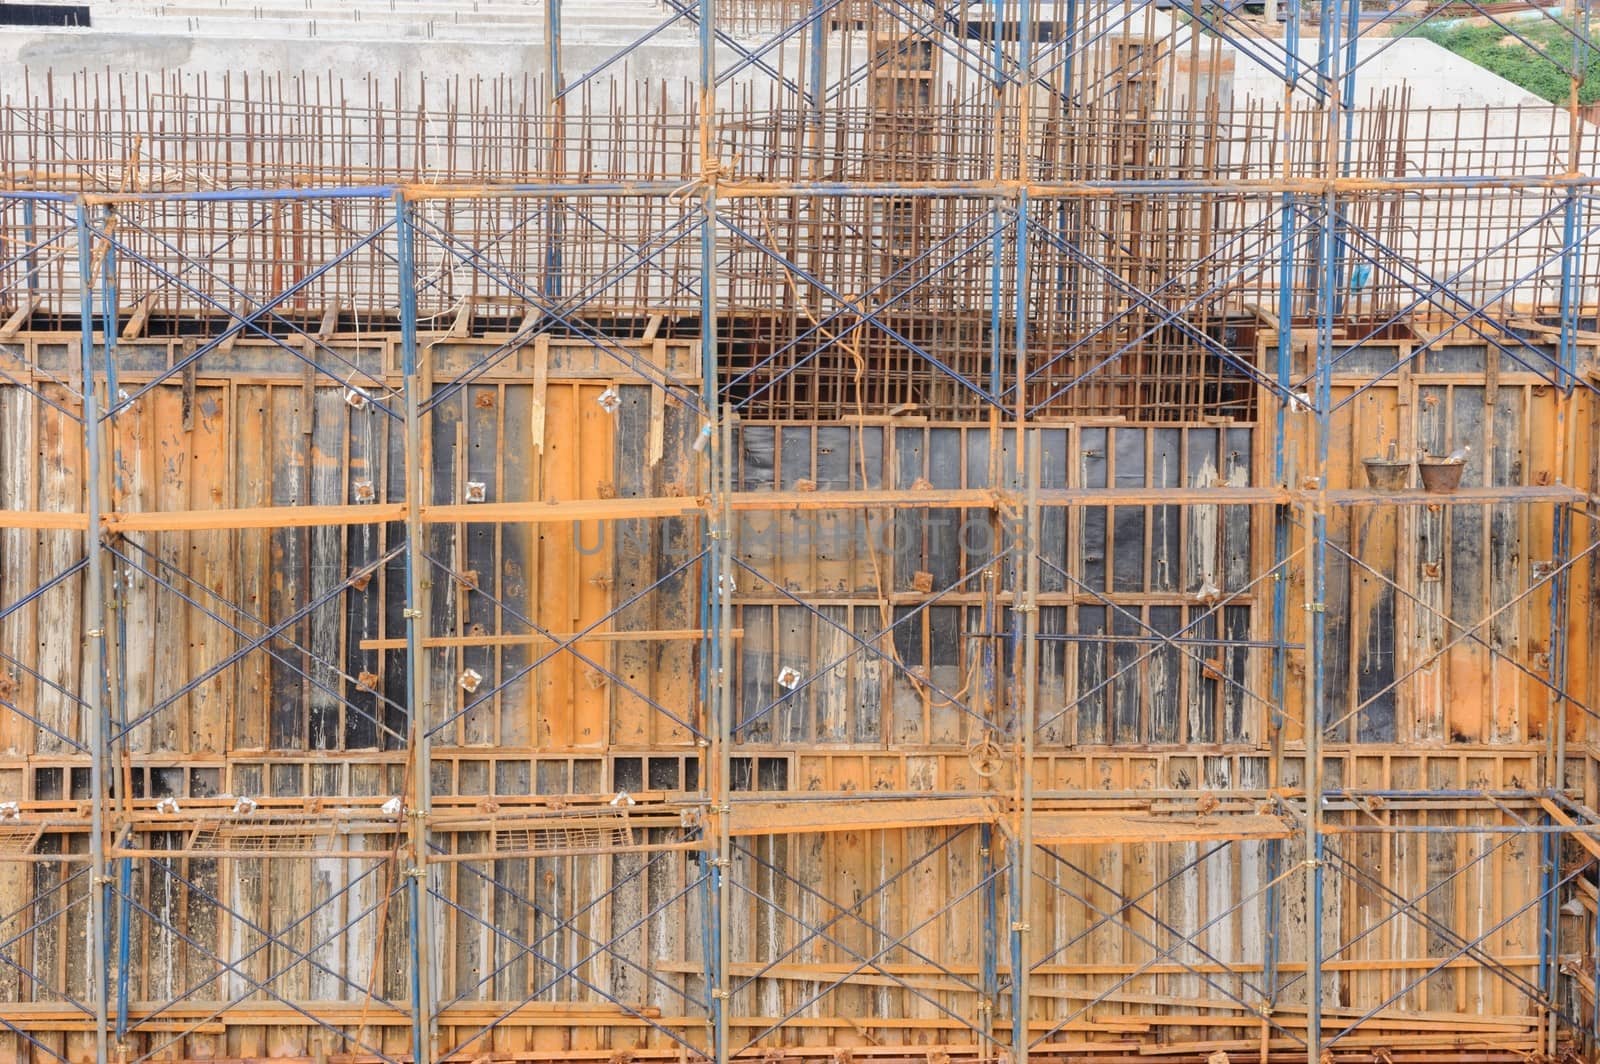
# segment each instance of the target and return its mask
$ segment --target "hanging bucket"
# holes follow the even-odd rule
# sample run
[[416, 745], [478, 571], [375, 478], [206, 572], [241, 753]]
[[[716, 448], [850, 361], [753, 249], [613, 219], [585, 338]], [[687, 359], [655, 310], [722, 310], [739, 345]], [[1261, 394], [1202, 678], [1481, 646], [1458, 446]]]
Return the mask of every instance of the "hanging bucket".
[[1370, 457], [1363, 459], [1368, 481], [1371, 487], [1381, 492], [1395, 492], [1405, 490], [1409, 485], [1411, 461]]
[[1444, 459], [1424, 457], [1417, 462], [1424, 490], [1434, 493], [1453, 493], [1459, 486], [1465, 469], [1465, 461], [1460, 459]]

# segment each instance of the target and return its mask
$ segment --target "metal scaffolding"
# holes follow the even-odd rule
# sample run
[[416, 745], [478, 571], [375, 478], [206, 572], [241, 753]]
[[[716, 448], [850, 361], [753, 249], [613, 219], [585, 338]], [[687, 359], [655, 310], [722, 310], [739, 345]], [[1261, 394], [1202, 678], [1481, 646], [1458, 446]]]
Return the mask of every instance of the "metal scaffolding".
[[[511, 178], [357, 173], [349, 184], [206, 186], [79, 155], [77, 187], [48, 147], [15, 163], [4, 192], [0, 375], [62, 476], [0, 513], [0, 620], [74, 629], [81, 661], [48, 661], [6, 635], [0, 705], [36, 737], [23, 799], [0, 808], [0, 845], [15, 869], [0, 922], [1, 1024], [18, 1056], [100, 1064], [214, 1055], [464, 1062], [502, 1058], [1004, 1060], [1257, 1052], [1262, 1061], [1592, 1054], [1600, 1035], [1592, 678], [1596, 227], [1593, 131], [1581, 120], [1577, 88], [1591, 46], [1588, 0], [1557, 20], [1572, 43], [1567, 127], [1546, 154], [1424, 152], [1437, 166], [1379, 171], [1359, 74], [1404, 36], [1445, 10], [1371, 13], [1358, 3], [1088, 7], [1072, 0], [669, 0], [660, 25], [586, 70], [570, 66], [559, 0], [545, 0], [546, 66], [537, 116], [519, 134], [543, 158]], [[1361, 405], [1438, 356], [1444, 389], [1505, 374], [1548, 439], [1549, 478], [1473, 462], [1455, 494], [1381, 492], [1333, 472], [1369, 428]], [[1176, 164], [1048, 156], [1063, 111], [1093, 112], [1078, 132], [1129, 157], [1145, 149], [1093, 125], [1142, 82], [1128, 37], [1162, 58], [1220, 48], [1282, 89], [1282, 114], [1248, 113], [1229, 128], [1275, 129], [1267, 160]], [[145, 451], [192, 468], [221, 460], [159, 433], [191, 433], [209, 381], [272, 366], [293, 394], [273, 423], [220, 425], [215, 445], [234, 457], [314, 418], [348, 418], [342, 456], [305, 442], [292, 480], [206, 496], [132, 487]], [[699, 78], [659, 142], [679, 144], [684, 171], [581, 169], [599, 122], [568, 112], [644, 47], [693, 26]], [[556, 421], [633, 416], [638, 481], [517, 489], [504, 379], [534, 382], [532, 454], [582, 450], [593, 438], [546, 436]], [[1551, 538], [1527, 579], [1462, 617], [1364, 540], [1376, 525], [1432, 575], [1485, 519]], [[898, 713], [943, 774], [849, 784], [799, 782], [832, 684], [864, 706], [887, 688], [898, 701], [828, 740], [863, 758], [895, 750]], [[1061, 544], [1094, 529], [1176, 543], [1205, 519], [1231, 545], [1165, 597], [1119, 583]], [[184, 768], [187, 736], [219, 728], [218, 749], [362, 750], [321, 790], [342, 755], [263, 758], [256, 792], [164, 791], [163, 772]], [[908, 95], [884, 103], [883, 129], [848, 105], [881, 71], [937, 60], [956, 85], [939, 114], [971, 155], [945, 159]], [[468, 789], [467, 754], [611, 748], [610, 777]], [[1484, 683], [1519, 692], [1500, 758], [1495, 732], [1415, 739], [1400, 712], [1461, 699], [1485, 660]], [[1360, 675], [1345, 646], [1361, 594], [1426, 631], [1427, 651]], [[1253, 412], [1186, 422], [1183, 469], [1112, 465], [1165, 404]], [[1089, 777], [1095, 758], [1221, 750], [1203, 780]], [[541, 710], [531, 735], [503, 721], [520, 703], [583, 706], [585, 688], [632, 707], [626, 736], [583, 737], [584, 716]], [[1456, 903], [1468, 880], [1490, 891], [1487, 869], [1529, 846], [1536, 890]], [[883, 456], [929, 418], [963, 422], [957, 458]], [[825, 474], [776, 456], [789, 432], [836, 432], [844, 464]], [[1456, 759], [1459, 775], [1398, 786], [1371, 766], [1413, 750]], [[252, 552], [297, 579], [224, 590], [217, 574]], [[230, 685], [256, 685], [269, 734], [239, 741]], [[571, 529], [579, 548], [531, 575], [505, 561]], [[1450, 254], [1425, 256], [1398, 217], [1464, 234]], [[1536, 658], [1508, 650], [1512, 614], [1547, 614]], [[289, 1052], [228, 1041], [237, 1026], [306, 1031]], [[1462, 441], [1379, 425], [1379, 441], [1443, 453]], [[1145, 211], [1178, 247], [1124, 240], [1123, 221]], [[132, 655], [205, 664], [135, 683]], [[201, 324], [147, 344], [164, 306]], [[585, 568], [585, 536], [617, 553], [615, 571]], [[539, 601], [556, 580], [570, 595], [566, 626]], [[898, 586], [884, 591], [875, 537], [887, 535]], [[781, 639], [827, 649], [787, 669]], [[790, 315], [764, 337], [756, 307], [781, 304]], [[1464, 9], [1517, 35], [1505, 14], [1470, 0]]]

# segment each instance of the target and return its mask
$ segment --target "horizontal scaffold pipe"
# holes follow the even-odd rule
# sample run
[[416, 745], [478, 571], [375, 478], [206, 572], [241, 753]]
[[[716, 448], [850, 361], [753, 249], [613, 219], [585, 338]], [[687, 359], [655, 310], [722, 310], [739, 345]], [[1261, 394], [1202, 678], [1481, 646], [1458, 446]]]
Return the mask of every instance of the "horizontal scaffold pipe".
[[1600, 187], [1600, 175], [1577, 172], [1517, 175], [1486, 173], [1476, 174], [1234, 180], [1163, 179], [1112, 181], [1033, 182], [994, 180], [910, 182], [793, 182], [747, 181], [725, 178], [698, 181], [544, 182], [537, 183], [411, 184], [317, 188], [313, 187], [133, 192], [76, 192], [29, 189], [0, 190], [0, 198], [106, 206], [154, 202], [224, 202], [402, 198], [408, 201], [493, 198], [507, 196], [549, 196], [574, 197], [659, 196], [678, 198], [715, 186], [718, 199], [757, 199], [802, 196], [880, 198], [922, 197], [991, 199], [1026, 195], [1035, 200], [1205, 194], [1275, 195], [1288, 194], [1309, 196], [1397, 192], [1543, 189], [1581, 192]]

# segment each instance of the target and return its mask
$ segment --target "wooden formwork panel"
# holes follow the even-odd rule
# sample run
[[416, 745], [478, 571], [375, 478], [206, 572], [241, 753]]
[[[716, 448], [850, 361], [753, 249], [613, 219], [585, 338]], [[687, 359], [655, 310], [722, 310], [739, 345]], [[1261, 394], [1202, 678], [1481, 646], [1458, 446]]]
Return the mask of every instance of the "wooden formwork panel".
[[[403, 570], [397, 521], [360, 524], [125, 533], [111, 538], [119, 654], [134, 751], [217, 755], [237, 750], [396, 749], [404, 743]], [[502, 522], [433, 524], [427, 530], [429, 632], [425, 639], [436, 714], [451, 719], [441, 745], [569, 748], [685, 742], [692, 719], [695, 576], [693, 519], [538, 526]], [[331, 381], [200, 379], [148, 387], [114, 418], [107, 443], [109, 498], [119, 512], [160, 512], [382, 504], [405, 499], [404, 439], [396, 422]], [[606, 499], [696, 493], [692, 418], [647, 384], [580, 378], [553, 381], [491, 380], [452, 390], [430, 409], [425, 449], [427, 502]], [[4, 681], [38, 723], [8, 713], [1, 725], [11, 751], [62, 754], [84, 738], [79, 624], [50, 623], [82, 610], [81, 532], [5, 529], [6, 602], [35, 601], [0, 621], [13, 667]], [[40, 399], [22, 388], [4, 388], [6, 509], [80, 514], [85, 504], [83, 433], [67, 391], [43, 385]], [[538, 632], [565, 638], [592, 626], [599, 634], [579, 646], [588, 664]], [[470, 669], [496, 694], [473, 705], [460, 680]], [[680, 721], [661, 720], [651, 704], [677, 706]], [[598, 402], [609, 388], [619, 395], [614, 413]]]
[[[1572, 522], [1565, 502], [1534, 497], [1542, 489], [1593, 491], [1593, 468], [1581, 441], [1592, 438], [1581, 398], [1567, 397], [1532, 374], [1406, 371], [1378, 381], [1334, 380], [1327, 488], [1335, 495], [1368, 490], [1363, 458], [1467, 452], [1462, 485], [1487, 492], [1479, 501], [1416, 498], [1415, 472], [1407, 505], [1394, 505], [1374, 496], [1330, 508], [1327, 607], [1329, 638], [1325, 720], [1332, 735], [1359, 742], [1482, 743], [1519, 742], [1545, 738], [1554, 705], [1554, 644], [1563, 642], [1569, 681], [1585, 689], [1590, 642], [1568, 616], [1553, 621], [1550, 576], [1558, 572], [1581, 578], [1592, 570], [1582, 552], [1593, 536], [1585, 521]], [[1301, 432], [1287, 446], [1297, 477], [1310, 468], [1317, 444], [1304, 414]], [[1299, 735], [1306, 689], [1303, 683], [1290, 685], [1289, 735]], [[1568, 523], [1570, 565], [1558, 564], [1556, 533], [1559, 520]], [[1310, 632], [1302, 610], [1291, 613], [1291, 642], [1301, 642]], [[1304, 583], [1296, 576], [1290, 600], [1306, 602]], [[1295, 545], [1308, 550], [1311, 542], [1301, 529]]]
[[[770, 1047], [972, 1044], [974, 1026], [1006, 1020], [981, 985], [980, 925], [1024, 923], [1036, 933], [1029, 1026], [1081, 1038], [1250, 1039], [1261, 1033], [1245, 1002], [1263, 975], [1268, 882], [1279, 883], [1280, 971], [1290, 980], [1307, 965], [1299, 841], [1219, 837], [1089, 842], [1047, 833], [1030, 912], [1013, 914], [1004, 878], [1007, 817], [993, 823], [795, 825], [739, 835], [730, 921], [735, 1038]], [[1010, 720], [1007, 602], [1015, 574], [993, 557], [1015, 528], [985, 506], [747, 511], [736, 520], [734, 792], [1011, 795], [1019, 781], [972, 750], [978, 719]], [[701, 793], [697, 517], [554, 525], [467, 520], [429, 525], [426, 655], [437, 735], [431, 776], [440, 807], [490, 809], [502, 798], [615, 794], [674, 800]], [[140, 800], [242, 794], [338, 803], [405, 791], [404, 720], [384, 698], [404, 686], [396, 528], [372, 524], [124, 533], [113, 538], [128, 705], [153, 714], [135, 728], [126, 784]], [[1131, 503], [1043, 506], [1040, 608], [1042, 728], [1031, 772], [1039, 796], [1220, 792], [1266, 801], [1305, 782], [1297, 753], [1303, 651], [1291, 646], [1285, 758], [1275, 779], [1266, 684], [1270, 506]], [[1552, 701], [1537, 677], [1551, 642], [1550, 598], [1534, 586], [1557, 506], [1515, 501], [1334, 508], [1329, 539], [1360, 561], [1330, 565], [1331, 712], [1344, 721], [1322, 766], [1327, 787], [1389, 792], [1522, 790], [1543, 784]], [[476, 1055], [673, 1050], [663, 1027], [703, 1046], [705, 866], [684, 851], [500, 857], [491, 832], [441, 831], [434, 978], [442, 1044]], [[393, 840], [367, 838], [373, 856], [137, 858], [127, 889], [138, 899], [133, 1013], [196, 988], [194, 1008], [228, 1010], [170, 1047], [186, 1056], [315, 1056], [334, 1041], [311, 1025], [263, 1021], [271, 984], [385, 1053], [406, 1051], [407, 927]], [[1464, 1012], [1521, 1031], [1530, 1004], [1480, 963], [1448, 960], [1459, 938], [1488, 933], [1483, 954], [1523, 978], [1537, 965], [1538, 841], [1484, 833], [1357, 834], [1357, 826], [1490, 827], [1499, 814], [1469, 803], [1429, 815], [1368, 810], [1330, 814], [1330, 850], [1379, 882], [1330, 866], [1324, 906], [1325, 1004], [1334, 1018], [1383, 1004], [1427, 1016]], [[377, 503], [404, 496], [404, 449], [391, 423], [351, 405], [343, 386], [278, 376], [158, 385], [115, 420], [108, 477], [117, 508], [138, 511], [345, 503], [369, 480]], [[423, 450], [427, 503], [461, 504], [477, 484], [490, 500], [692, 497], [702, 491], [693, 417], [644, 382], [575, 373], [471, 381], [431, 407]], [[1362, 389], [1340, 380], [1328, 489], [1358, 488], [1365, 449], [1473, 446], [1468, 482], [1504, 486], [1593, 485], [1593, 409], [1524, 377], [1441, 370]], [[988, 490], [1015, 473], [1015, 437], [986, 427], [906, 420], [741, 424], [736, 489], [752, 491]], [[69, 575], [0, 623], [12, 697], [40, 720], [0, 714], [0, 799], [81, 801], [84, 657], [81, 576]], [[1255, 425], [1062, 421], [1036, 429], [1046, 490], [1250, 488], [1271, 480]], [[4, 894], [42, 899], [31, 916], [0, 919], [0, 941], [18, 935], [37, 980], [0, 970], [0, 996], [63, 1047], [82, 1046], [48, 1010], [84, 993], [83, 833], [44, 834], [39, 854], [75, 858], [0, 866]], [[43, 388], [44, 401], [0, 388], [0, 501], [6, 509], [71, 512], [82, 507], [86, 461], [68, 392]], [[0, 527], [0, 590], [17, 602], [82, 556], [82, 532]], [[1566, 668], [1589, 691], [1593, 566], [1575, 568]], [[579, 632], [614, 612], [606, 637], [540, 663], [554, 634]], [[1153, 631], [1217, 644], [1193, 654], [1119, 641]], [[145, 1052], [193, 1021], [134, 1025]], [[281, 622], [283, 630], [225, 669], [226, 657]], [[1300, 605], [1304, 561], [1291, 563], [1288, 601]], [[151, 850], [182, 847], [174, 832], [140, 837]], [[1423, 919], [1396, 913], [1397, 898], [1424, 898]], [[800, 673], [803, 690], [780, 695], [781, 667]], [[1281, 1002], [1286, 1016], [1305, 1006], [1303, 980]], [[493, 694], [478, 700], [460, 681], [470, 669]], [[1305, 640], [1304, 611], [1291, 609], [1290, 644]], [[524, 997], [532, 999], [487, 1035], [480, 1029]], [[650, 828], [662, 848], [684, 843], [681, 831]], [[1301, 473], [1310, 438], [1299, 435], [1290, 465]], [[223, 978], [208, 951], [238, 960]], [[1457, 636], [1480, 621], [1486, 646]]]
[[[934, 508], [891, 511], [751, 514], [740, 518], [740, 705], [749, 716], [742, 738], [762, 743], [891, 741], [897, 745], [964, 743], [972, 739], [978, 715], [1007, 712], [993, 701], [1005, 686], [994, 679], [1008, 670], [1009, 599], [1014, 573], [1001, 560], [1020, 532], [1015, 518], [992, 510]], [[1258, 514], [1248, 505], [1046, 505], [1040, 522], [1041, 740], [1051, 744], [1247, 743], [1264, 734], [1265, 701], [1252, 695], [1261, 658], [1247, 646], [1261, 623], [1251, 567]], [[973, 426], [912, 422], [881, 425], [742, 425], [741, 485], [749, 489], [986, 488], [1008, 484], [1015, 475], [1014, 433]], [[1249, 487], [1254, 460], [1249, 426], [1066, 423], [1037, 429], [1043, 489]], [[1192, 655], [1157, 645], [1163, 636], [1193, 637], [1208, 648]], [[785, 667], [808, 679], [800, 690], [786, 696], [775, 679]], [[1230, 599], [1217, 616], [1206, 616], [1222, 598]]]

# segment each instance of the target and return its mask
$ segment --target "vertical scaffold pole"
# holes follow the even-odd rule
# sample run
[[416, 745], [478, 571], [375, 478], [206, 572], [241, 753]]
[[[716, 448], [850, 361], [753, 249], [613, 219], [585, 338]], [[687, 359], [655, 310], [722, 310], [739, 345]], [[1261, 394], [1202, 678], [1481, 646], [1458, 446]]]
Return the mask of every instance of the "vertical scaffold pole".
[[393, 197], [398, 269], [406, 456], [406, 548], [404, 553], [407, 586], [405, 620], [409, 715], [409, 794], [404, 797], [411, 863], [406, 870], [412, 976], [413, 1050], [415, 1064], [430, 1064], [433, 1054], [432, 907], [429, 898], [426, 820], [431, 803], [430, 754], [427, 663], [422, 643], [426, 633], [428, 611], [423, 576], [424, 534], [421, 513], [424, 500], [417, 332], [417, 300], [414, 242], [408, 204], [402, 192]]
[[[551, 147], [549, 180], [560, 183], [566, 175], [566, 112], [562, 41], [562, 0], [545, 0], [546, 95], [550, 106], [550, 126], [549, 135]], [[550, 206], [549, 243], [546, 249], [544, 296], [551, 301], [559, 300], [564, 295], [564, 263], [565, 201], [559, 196], [552, 199]]]
[[112, 880], [107, 871], [105, 827], [106, 809], [106, 671], [104, 594], [106, 557], [101, 538], [101, 426], [96, 370], [93, 243], [87, 205], [78, 201], [75, 218], [79, 264], [81, 386], [87, 477], [85, 493], [86, 510], [84, 615], [89, 657], [93, 657], [88, 694], [91, 806], [90, 845], [90, 942], [88, 971], [94, 1007], [96, 1064], [107, 1064], [109, 1045], [109, 974], [108, 895]]
[[[92, 436], [104, 455], [99, 476], [104, 508], [110, 508], [116, 496], [115, 471], [121, 467], [114, 449], [114, 416], [120, 392], [116, 347], [120, 326], [118, 318], [117, 259], [115, 246], [107, 241], [100, 262], [105, 402], [106, 412], [104, 431]], [[107, 772], [114, 773], [129, 762], [129, 737], [126, 730], [126, 675], [123, 663], [123, 649], [126, 645], [125, 614], [114, 571], [106, 574], [105, 608], [106, 634], [102, 641], [108, 703], [105, 718], [113, 722], [120, 756], [113, 757], [110, 740], [106, 744]], [[133, 910], [131, 905], [132, 859], [124, 857], [116, 861], [115, 920], [108, 914], [108, 933], [115, 928], [115, 1015], [111, 1026], [116, 1042], [111, 1046], [120, 1060], [126, 1060]], [[131, 800], [129, 773], [122, 772], [115, 815], [126, 818]], [[114, 215], [108, 208], [105, 223], [114, 226]]]
[[26, 275], [26, 286], [30, 296], [37, 296], [39, 289], [39, 282], [37, 260], [36, 205], [32, 199], [24, 199], [22, 203], [24, 237], [26, 248], [24, 259]]
[[[1273, 645], [1270, 673], [1270, 756], [1268, 787], [1274, 791], [1282, 785], [1288, 667], [1287, 652], [1289, 583], [1288, 572], [1293, 517], [1290, 505], [1282, 504], [1274, 508], [1271, 637]], [[1296, 228], [1296, 201], [1293, 192], [1281, 193], [1275, 379], [1280, 396], [1290, 394], [1292, 378]], [[1283, 859], [1283, 843], [1275, 839], [1266, 843], [1269, 885], [1265, 898], [1265, 940], [1263, 946], [1263, 986], [1268, 998], [1262, 1004], [1263, 1013], [1268, 1016], [1278, 1001], [1278, 975], [1281, 953], [1282, 891], [1277, 882]], [[1284, 180], [1293, 174], [1294, 90], [1299, 43], [1300, 0], [1287, 0], [1284, 31], [1283, 112], [1280, 122]], [[1288, 462], [1289, 407], [1281, 398], [1277, 407], [1273, 453], [1273, 484], [1287, 488], [1291, 472]], [[1274, 4], [1268, 3], [1266, 11], [1271, 18]]]
[[729, 664], [726, 660], [734, 576], [729, 570], [732, 533], [726, 495], [730, 475], [731, 426], [727, 425], [719, 399], [718, 352], [717, 185], [715, 134], [715, 0], [699, 0], [698, 145], [701, 171], [700, 268], [700, 319], [703, 393], [710, 459], [710, 486], [715, 498], [707, 523], [709, 537], [705, 593], [711, 597], [702, 617], [707, 626], [703, 663], [708, 672], [702, 685], [710, 700], [709, 819], [715, 851], [711, 860], [713, 885], [709, 901], [710, 947], [706, 961], [714, 1059], [720, 1064], [729, 1061], [730, 943], [727, 917], [731, 895], [732, 847], [729, 826], [732, 729]]
[[[1025, 523], [1017, 540], [1019, 581], [1014, 592], [1014, 606], [1022, 615], [1020, 652], [1013, 655], [1013, 668], [1019, 676], [1019, 705], [1017, 764], [1018, 815], [1017, 910], [1013, 915], [1014, 1064], [1027, 1064], [1031, 1047], [1030, 1021], [1031, 1005], [1033, 861], [1033, 768], [1037, 706], [1037, 669], [1038, 617], [1037, 613], [1040, 450], [1036, 429], [1031, 433], [1028, 425], [1029, 259], [1030, 206], [1026, 182], [1029, 175], [1029, 106], [1032, 89], [1033, 0], [1018, 0], [1018, 75], [1015, 99], [1017, 126], [1016, 178], [1020, 184], [1014, 222], [1014, 288], [1015, 432], [1016, 478], [1026, 497]], [[1005, 36], [997, 26], [996, 38]]]
[[[1550, 594], [1549, 678], [1553, 702], [1548, 733], [1548, 788], [1565, 791], [1567, 783], [1569, 573], [1572, 515], [1567, 504], [1558, 504], [1553, 515]], [[1571, 399], [1576, 381], [1578, 313], [1582, 304], [1580, 235], [1584, 210], [1577, 189], [1569, 189], [1563, 205], [1556, 387], [1558, 476], [1583, 475], [1578, 469], [1570, 469]], [[1559, 1012], [1555, 1004], [1560, 992], [1560, 929], [1561, 835], [1549, 834], [1541, 863], [1546, 921], [1542, 934], [1541, 989], [1547, 1000], [1545, 1053], [1556, 1055]], [[1590, 0], [1582, 0], [1569, 8], [1573, 39], [1568, 104], [1569, 126], [1567, 170], [1572, 176], [1581, 176], [1583, 127], [1580, 92], [1587, 64]]]

